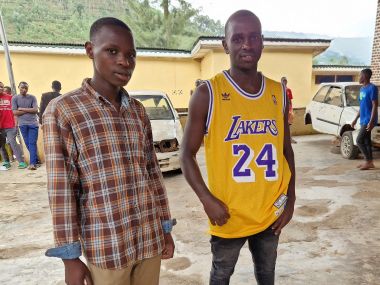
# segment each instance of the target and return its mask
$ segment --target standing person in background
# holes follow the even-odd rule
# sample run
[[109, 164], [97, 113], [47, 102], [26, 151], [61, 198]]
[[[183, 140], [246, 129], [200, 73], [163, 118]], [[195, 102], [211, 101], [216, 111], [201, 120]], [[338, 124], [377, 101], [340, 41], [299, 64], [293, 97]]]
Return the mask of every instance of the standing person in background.
[[9, 95], [13, 96], [12, 93], [11, 88], [8, 86], [4, 86], [4, 93], [8, 94]]
[[61, 89], [61, 83], [58, 81], [54, 80], [52, 83], [52, 92], [47, 92], [42, 94], [39, 111], [39, 122], [42, 126], [42, 117], [44, 113], [47, 106], [51, 100], [61, 95], [60, 93]]
[[[290, 139], [288, 120], [288, 108], [285, 91], [281, 84], [266, 77], [256, 69], [264, 47], [260, 19], [248, 10], [240, 10], [231, 15], [225, 26], [225, 37], [223, 47], [230, 60], [230, 69], [222, 71], [196, 89], [190, 101], [189, 113], [181, 148], [181, 167], [186, 179], [200, 200], [209, 219], [211, 251], [213, 256], [209, 285], [228, 285], [242, 247], [247, 242], [252, 255], [256, 279], [259, 285], [273, 285], [275, 278], [275, 267], [279, 237], [282, 229], [292, 219], [295, 202], [295, 176], [294, 157]], [[208, 187], [204, 182], [197, 162], [196, 155], [204, 139], [208, 180]]]
[[29, 170], [36, 170], [37, 168], [38, 157], [37, 156], [37, 143], [39, 126], [37, 114], [38, 112], [38, 108], [37, 101], [36, 97], [27, 93], [29, 86], [26, 82], [20, 82], [18, 86], [20, 93], [19, 95], [13, 96], [12, 101], [12, 108], [13, 112], [17, 117], [18, 124], [26, 146], [29, 152], [30, 157], [30, 161]]
[[[23, 169], [27, 167], [23, 155], [20, 145], [16, 141], [17, 132], [17, 128], [15, 123], [14, 116], [12, 109], [12, 96], [4, 92], [4, 86], [2, 82], [0, 82], [0, 130], [2, 134], [8, 141], [12, 151], [16, 158], [19, 163], [18, 166], [19, 169]], [[4, 144], [1, 144], [1, 155], [3, 159], [3, 166], [7, 169], [11, 167], [11, 162], [9, 158], [9, 154], [7, 153], [5, 141]]]
[[[285, 86], [286, 90], [286, 92], [289, 108], [288, 120], [289, 126], [293, 124], [294, 118], [294, 113], [293, 109], [292, 104], [293, 97], [291, 89], [287, 87], [287, 84], [288, 82], [286, 77], [282, 77], [281, 79], [281, 83]], [[298, 142], [291, 137], [291, 143], [296, 143]]]
[[360, 74], [359, 83], [362, 85], [359, 96], [360, 108], [358, 113], [351, 125], [354, 129], [358, 119], [360, 118], [360, 129], [359, 133], [357, 137], [357, 144], [365, 159], [364, 163], [357, 166], [361, 170], [367, 170], [375, 167], [373, 160], [372, 148], [371, 133], [372, 129], [377, 125], [378, 121], [378, 87], [370, 82], [372, 74], [372, 70], [367, 68], [362, 70]]

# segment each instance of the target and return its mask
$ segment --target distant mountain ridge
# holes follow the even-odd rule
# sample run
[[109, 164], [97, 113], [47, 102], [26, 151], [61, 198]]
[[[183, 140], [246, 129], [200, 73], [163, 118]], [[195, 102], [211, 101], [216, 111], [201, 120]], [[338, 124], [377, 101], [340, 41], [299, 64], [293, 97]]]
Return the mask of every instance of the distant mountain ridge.
[[326, 35], [314, 34], [291, 32], [263, 31], [264, 37], [271, 38], [307, 39], [330, 39], [331, 41], [330, 47], [324, 52], [317, 56], [313, 60], [313, 64], [318, 65], [346, 65], [369, 66], [371, 62], [372, 49], [373, 37], [338, 38], [334, 38]]

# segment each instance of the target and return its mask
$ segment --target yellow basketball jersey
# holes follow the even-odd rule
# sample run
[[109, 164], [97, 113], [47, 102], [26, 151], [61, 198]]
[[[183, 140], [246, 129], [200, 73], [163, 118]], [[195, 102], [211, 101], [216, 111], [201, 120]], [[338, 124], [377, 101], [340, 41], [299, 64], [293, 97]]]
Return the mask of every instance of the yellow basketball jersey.
[[235, 238], [247, 236], [261, 232], [270, 226], [283, 211], [287, 198], [287, 190], [291, 175], [289, 167], [283, 153], [284, 143], [284, 114], [286, 99], [283, 86], [279, 83], [262, 76], [262, 85], [260, 91], [256, 94], [247, 93], [237, 85], [226, 70], [206, 82], [209, 89], [210, 97], [209, 110], [206, 125], [206, 132], [204, 140], [209, 188], [214, 195], [228, 206], [231, 217], [224, 226], [213, 226], [210, 222], [210, 234], [226, 238]]

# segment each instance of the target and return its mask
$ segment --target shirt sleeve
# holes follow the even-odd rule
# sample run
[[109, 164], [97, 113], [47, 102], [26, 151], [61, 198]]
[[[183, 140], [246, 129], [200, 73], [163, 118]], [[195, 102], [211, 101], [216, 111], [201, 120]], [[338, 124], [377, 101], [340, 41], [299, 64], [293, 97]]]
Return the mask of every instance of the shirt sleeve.
[[55, 246], [59, 247], [77, 242], [79, 241], [79, 216], [78, 211], [80, 188], [79, 176], [76, 165], [77, 157], [77, 151], [72, 131], [70, 125], [65, 117], [68, 112], [56, 106], [59, 104], [50, 104], [45, 112], [43, 129], [44, 133], [44, 147], [46, 163], [47, 179], [47, 186], [49, 201], [52, 217]]
[[150, 121], [145, 111], [143, 111], [143, 117], [145, 128], [144, 127], [145, 137], [145, 152], [147, 156], [147, 168], [150, 178], [150, 185], [156, 195], [156, 203], [158, 206], [161, 221], [166, 221], [171, 219], [166, 190], [164, 184], [162, 175], [156, 155], [153, 144], [153, 139], [151, 126]]
[[32, 104], [32, 108], [35, 108], [33, 109], [38, 108], [37, 100], [35, 96], [33, 96]]
[[287, 92], [288, 99], [291, 101], [293, 98], [292, 92], [290, 88], [287, 88], [286, 92]]
[[371, 101], [378, 100], [378, 89], [376, 85], [373, 85], [373, 92], [371, 92]]
[[12, 110], [17, 110], [18, 108], [17, 100], [16, 96], [18, 95], [12, 97]]
[[44, 94], [42, 94], [40, 105], [39, 112], [39, 119], [41, 126], [42, 124], [42, 120], [43, 114], [45, 111], [46, 107], [45, 98], [46, 100], [46, 95]]

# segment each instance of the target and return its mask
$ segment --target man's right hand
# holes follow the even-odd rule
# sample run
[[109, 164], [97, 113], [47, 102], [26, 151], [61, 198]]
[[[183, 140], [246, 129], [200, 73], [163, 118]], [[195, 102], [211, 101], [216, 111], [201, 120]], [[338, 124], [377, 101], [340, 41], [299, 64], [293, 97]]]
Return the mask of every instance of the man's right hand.
[[65, 259], [63, 260], [65, 267], [65, 281], [67, 285], [94, 285], [90, 272], [86, 265], [78, 258], [76, 259]]
[[357, 122], [356, 118], [351, 124], [351, 126], [354, 130], [355, 128], [355, 126]]
[[211, 195], [203, 199], [201, 199], [205, 211], [208, 216], [210, 221], [212, 225], [216, 225], [221, 226], [227, 223], [227, 222], [230, 217], [228, 210], [228, 208], [223, 202]]

